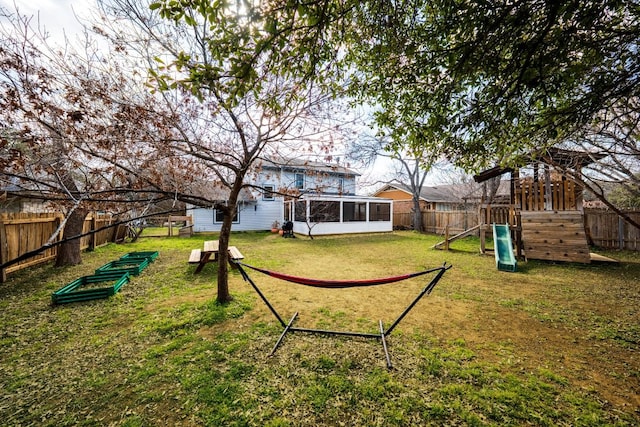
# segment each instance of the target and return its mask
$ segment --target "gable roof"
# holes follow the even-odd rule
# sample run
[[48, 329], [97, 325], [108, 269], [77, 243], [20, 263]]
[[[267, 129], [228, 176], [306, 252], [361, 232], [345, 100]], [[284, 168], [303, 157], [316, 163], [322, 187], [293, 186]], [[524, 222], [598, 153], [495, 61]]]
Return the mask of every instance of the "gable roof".
[[[463, 203], [470, 200], [475, 201], [481, 199], [483, 192], [482, 185], [474, 184], [443, 184], [432, 186], [423, 186], [420, 193], [420, 199], [427, 202], [452, 203]], [[393, 184], [387, 184], [372, 195], [376, 196], [385, 191], [394, 190], [404, 191], [411, 198], [412, 191], [408, 185], [398, 183]], [[508, 181], [501, 181], [497, 195], [508, 195], [510, 191], [510, 185]]]
[[[452, 185], [440, 185], [438, 186], [423, 186], [420, 193], [420, 199], [429, 202], [438, 202], [461, 203], [464, 201], [459, 197], [457, 197], [450, 187]], [[399, 183], [395, 183], [393, 184], [388, 184], [376, 191], [373, 195], [376, 196], [385, 191], [394, 190], [405, 192], [410, 198], [412, 194], [411, 188], [407, 185]]]
[[332, 163], [322, 162], [297, 158], [280, 158], [276, 159], [263, 159], [263, 162], [261, 166], [264, 169], [272, 169], [284, 170], [294, 172], [311, 171], [335, 175], [348, 176], [356, 177], [361, 175], [361, 174], [338, 163]]

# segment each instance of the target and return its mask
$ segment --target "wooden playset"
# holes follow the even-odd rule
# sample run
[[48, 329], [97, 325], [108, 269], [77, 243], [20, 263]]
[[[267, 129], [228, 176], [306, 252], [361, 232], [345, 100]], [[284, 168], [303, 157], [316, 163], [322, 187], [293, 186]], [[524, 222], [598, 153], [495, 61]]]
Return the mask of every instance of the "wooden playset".
[[[509, 199], [490, 204], [483, 201], [479, 209], [479, 221], [480, 251], [484, 253], [494, 251], [486, 247], [486, 234], [492, 232], [494, 224], [507, 225], [510, 233], [516, 258], [589, 263], [593, 260], [616, 262], [590, 252], [584, 225], [583, 204], [583, 191], [579, 184], [554, 171], [547, 164], [541, 165], [536, 163], [531, 166], [532, 173], [527, 176], [520, 176], [520, 169], [494, 167], [478, 174], [474, 178], [479, 184], [507, 173], [511, 174]], [[592, 161], [590, 157], [573, 152], [555, 149], [549, 151], [546, 155], [553, 157], [549, 163], [556, 164], [571, 161], [571, 168], [580, 168]]]

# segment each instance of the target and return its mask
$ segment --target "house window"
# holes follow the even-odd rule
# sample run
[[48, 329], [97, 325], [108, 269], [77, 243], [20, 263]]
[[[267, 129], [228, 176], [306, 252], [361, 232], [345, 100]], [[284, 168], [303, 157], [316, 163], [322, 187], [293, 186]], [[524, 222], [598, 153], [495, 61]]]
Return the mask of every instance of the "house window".
[[[223, 211], [219, 209], [215, 209], [214, 212], [214, 223], [222, 223], [224, 219], [224, 211]], [[233, 219], [233, 223], [238, 223], [239, 219], [238, 212], [236, 212]]]
[[306, 222], [306, 201], [302, 200], [302, 201], [298, 200], [300, 201], [296, 201], [294, 206], [295, 212], [294, 219], [298, 222]]
[[372, 221], [390, 221], [391, 203], [370, 203], [370, 207], [369, 220]]
[[274, 190], [275, 190], [273, 185], [264, 185], [263, 188], [263, 200], [274, 200]]
[[302, 190], [304, 189], [304, 173], [295, 173], [295, 188]]
[[343, 202], [343, 222], [366, 221], [366, 202]]
[[310, 201], [310, 221], [319, 223], [326, 222], [340, 222], [340, 201]]

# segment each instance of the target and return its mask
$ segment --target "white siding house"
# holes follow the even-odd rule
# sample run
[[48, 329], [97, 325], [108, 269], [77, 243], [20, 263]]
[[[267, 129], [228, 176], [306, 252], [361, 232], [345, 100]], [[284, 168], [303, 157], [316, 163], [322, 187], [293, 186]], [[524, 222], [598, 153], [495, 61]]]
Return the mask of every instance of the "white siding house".
[[[280, 226], [287, 220], [294, 222], [294, 232], [307, 235], [311, 229], [312, 235], [354, 233], [383, 232], [392, 231], [393, 200], [355, 195], [357, 173], [339, 165], [325, 164], [317, 162], [295, 162], [290, 160], [282, 163], [265, 162], [258, 168], [252, 183], [256, 188], [244, 191], [238, 206], [238, 213], [232, 226], [232, 231], [256, 231], [269, 230], [276, 220]], [[214, 209], [187, 207], [187, 215], [192, 215], [194, 223], [194, 232], [219, 232], [223, 220]]]
[[284, 160], [280, 162], [266, 161], [260, 166], [260, 171], [258, 175], [258, 184], [274, 185], [277, 190], [288, 193], [305, 194], [344, 195], [355, 195], [356, 189], [356, 180], [359, 174], [339, 164], [329, 164], [320, 162], [293, 160]]
[[[280, 197], [269, 201], [265, 200], [241, 201], [238, 207], [238, 213], [233, 223], [232, 228], [233, 231], [252, 231], [269, 230], [273, 222], [277, 220], [281, 224], [284, 217], [284, 206], [283, 199]], [[220, 231], [222, 220], [221, 216], [216, 214], [216, 210], [209, 208], [196, 208], [192, 207], [187, 209], [187, 215], [192, 215], [194, 226], [193, 228], [194, 232], [216, 232]]]

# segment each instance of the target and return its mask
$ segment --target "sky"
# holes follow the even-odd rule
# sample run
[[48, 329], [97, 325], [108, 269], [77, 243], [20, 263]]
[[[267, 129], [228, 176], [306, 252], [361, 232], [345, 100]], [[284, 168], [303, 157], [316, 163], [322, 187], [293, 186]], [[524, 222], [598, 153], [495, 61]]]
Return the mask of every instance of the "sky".
[[[74, 34], [81, 32], [81, 27], [77, 17], [86, 16], [91, 8], [95, 6], [95, 1], [91, 0], [0, 0], [0, 7], [4, 7], [10, 11], [14, 11], [16, 5], [21, 15], [33, 15], [45, 28], [53, 40], [62, 44], [65, 34], [72, 39]], [[365, 170], [357, 169], [361, 174], [359, 193], [367, 194], [382, 186], [379, 180], [388, 179], [391, 167], [389, 159], [380, 158], [373, 166]], [[427, 185], [432, 185], [439, 179], [434, 175], [427, 178]]]
[[82, 16], [95, 3], [90, 0], [0, 0], [0, 5], [10, 11], [15, 11], [16, 5], [21, 15], [32, 15], [42, 23], [52, 37], [58, 38], [62, 38], [65, 30], [68, 34], [72, 34], [80, 30], [80, 25], [75, 15]]

